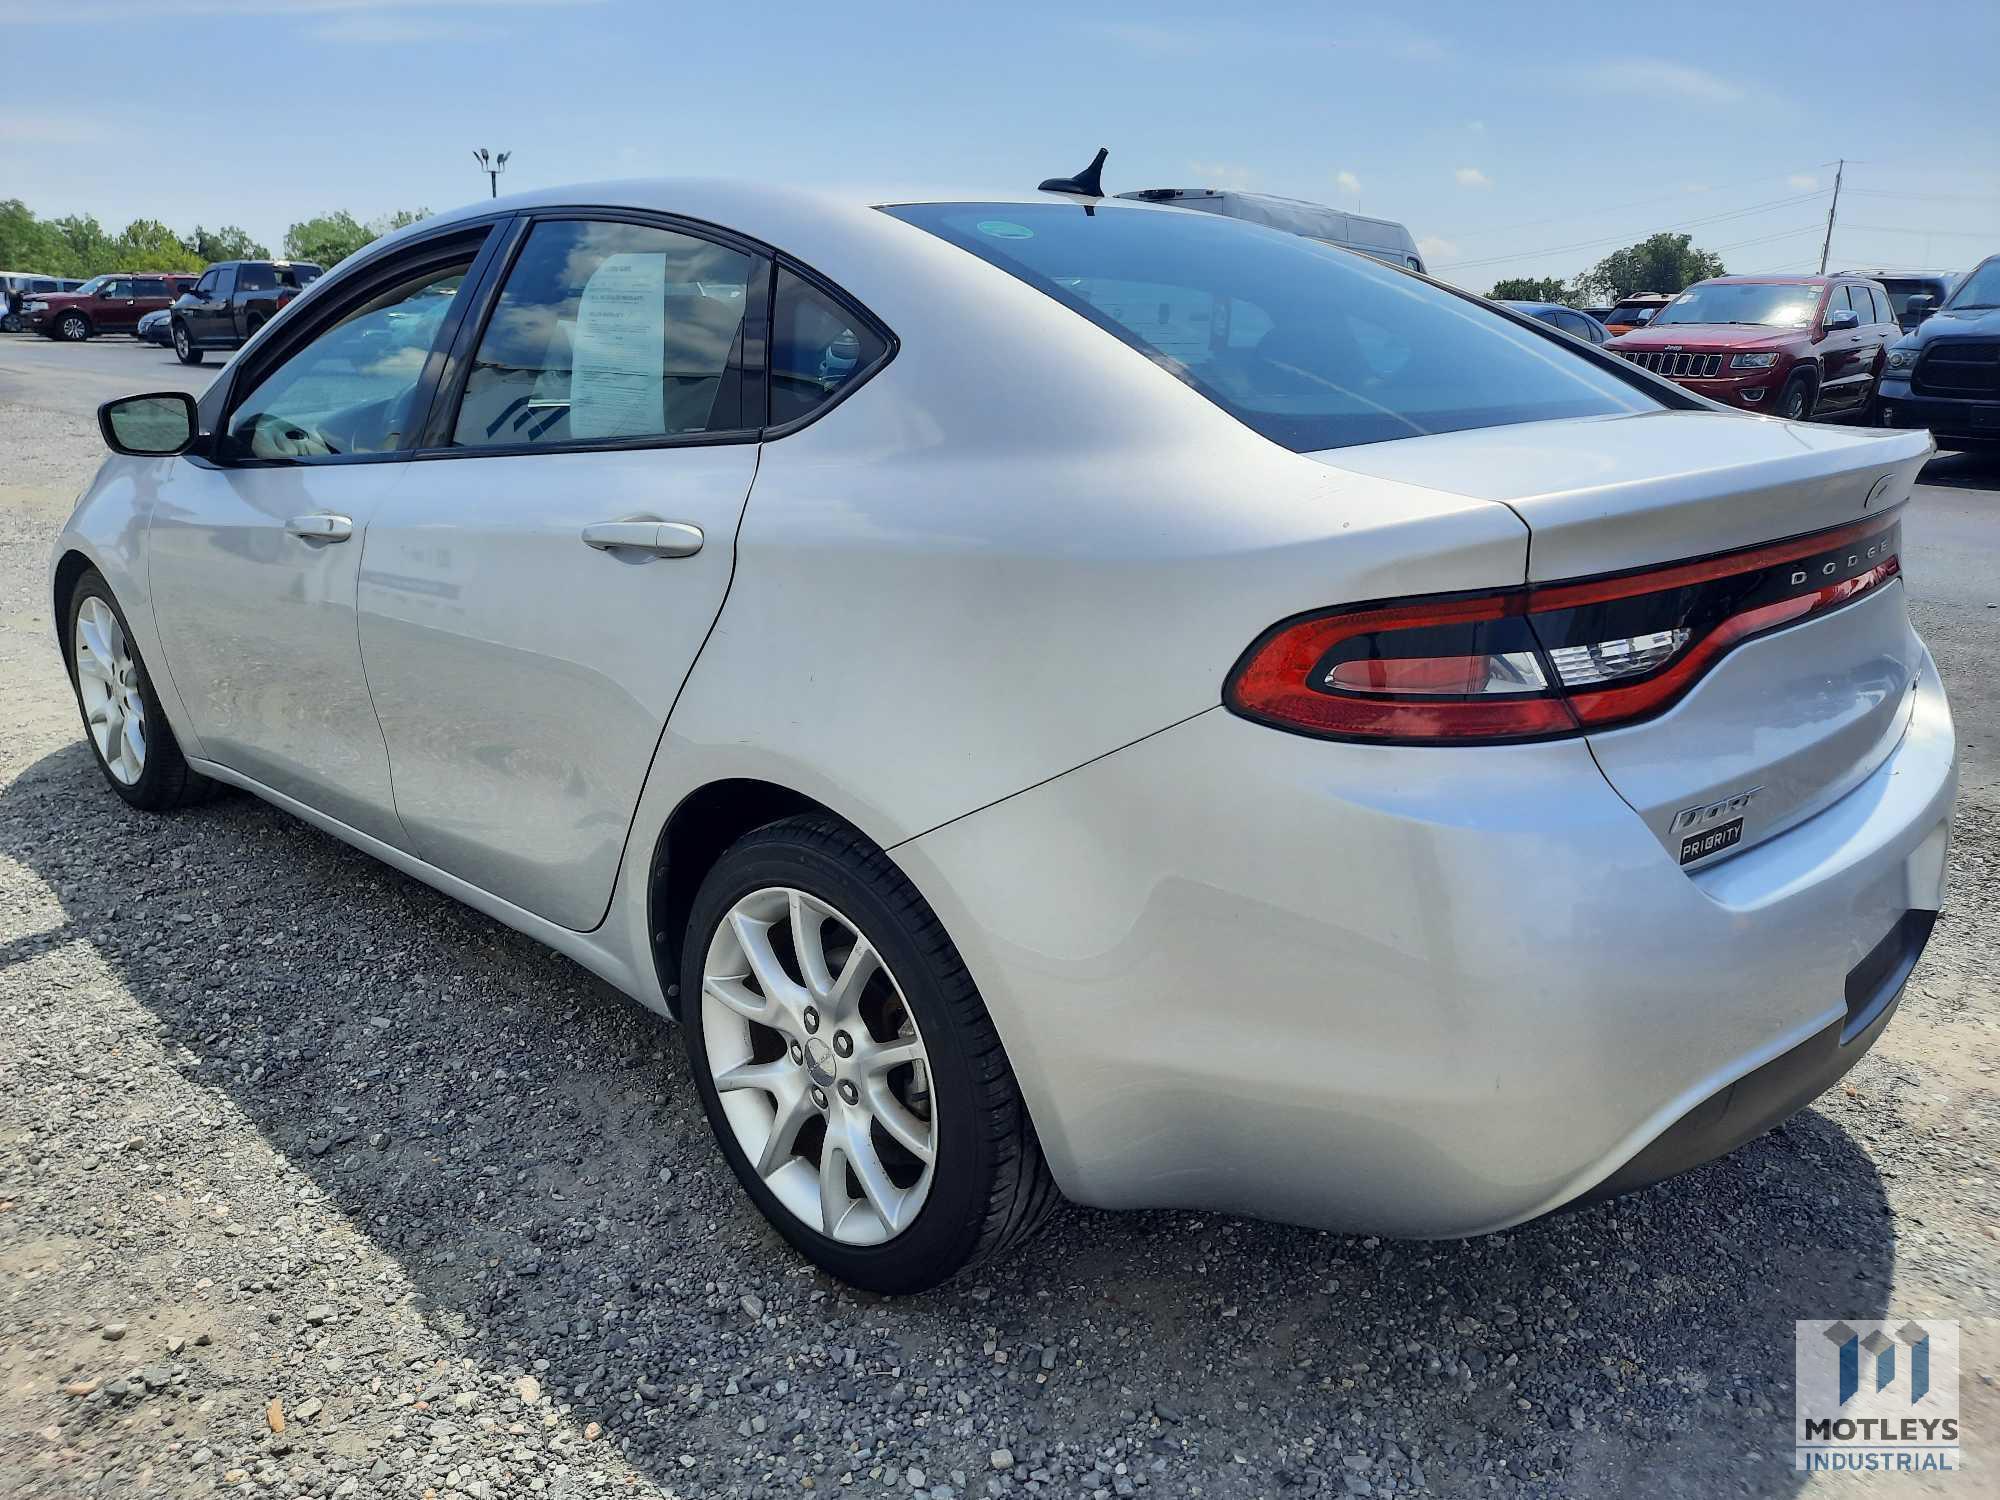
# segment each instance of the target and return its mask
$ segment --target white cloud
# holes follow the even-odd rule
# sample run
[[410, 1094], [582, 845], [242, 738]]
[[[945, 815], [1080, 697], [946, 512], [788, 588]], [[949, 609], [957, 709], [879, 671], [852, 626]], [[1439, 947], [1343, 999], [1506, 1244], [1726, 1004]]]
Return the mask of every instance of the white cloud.
[[1790, 188], [1797, 192], [1803, 193], [1817, 191], [1820, 185], [1818, 177], [1811, 174], [1792, 174], [1787, 179], [1787, 183]]
[[1460, 253], [1456, 243], [1437, 235], [1418, 236], [1417, 247], [1427, 266], [1434, 272], [1439, 261], [1447, 261]]
[[1707, 103], [1734, 103], [1745, 97], [1742, 87], [1718, 75], [1699, 68], [1649, 58], [1643, 61], [1605, 62], [1581, 69], [1565, 70], [1573, 81], [1581, 82], [1598, 91], [1632, 93], [1641, 97], [1667, 95]]
[[1361, 182], [1356, 174], [1346, 169], [1341, 169], [1336, 173], [1335, 180], [1340, 192], [1352, 196], [1358, 196], [1361, 191]]
[[1486, 188], [1491, 186], [1491, 181], [1479, 168], [1468, 166], [1456, 168], [1453, 176], [1459, 186], [1471, 188]]
[[1487, 126], [1483, 120], [1473, 120], [1466, 123], [1465, 130], [1476, 135], [1486, 134]]
[[1195, 160], [1188, 163], [1189, 170], [1199, 179], [1200, 185], [1238, 191], [1248, 191], [1256, 188], [1258, 177], [1254, 169], [1239, 165]]

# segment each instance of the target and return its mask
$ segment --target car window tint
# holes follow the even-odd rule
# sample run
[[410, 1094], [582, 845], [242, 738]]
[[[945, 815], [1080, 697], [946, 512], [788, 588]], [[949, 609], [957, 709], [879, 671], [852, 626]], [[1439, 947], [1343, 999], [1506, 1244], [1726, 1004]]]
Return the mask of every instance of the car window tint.
[[274, 289], [278, 282], [271, 265], [250, 263], [237, 267], [237, 290], [242, 291], [257, 291]]
[[125, 298], [133, 296], [132, 284], [129, 279], [112, 278], [105, 281], [98, 293], [100, 297], [108, 299]]
[[168, 284], [163, 278], [139, 278], [135, 284], [135, 295], [139, 297], [162, 297], [168, 295]]
[[694, 236], [649, 226], [600, 221], [567, 221], [536, 224], [511, 271], [478, 346], [454, 429], [455, 446], [497, 446], [653, 438], [742, 428], [741, 382], [731, 365], [755, 257]]
[[[1262, 435], [1300, 452], [1425, 434], [1558, 418], [1658, 410], [1662, 404], [1586, 355], [1519, 325], [1493, 308], [1308, 238], [1212, 216], [1093, 204], [904, 204], [886, 210], [1007, 271], [1124, 342]], [[1250, 345], [1233, 336], [1241, 306], [1267, 330]]]
[[205, 296], [212, 295], [218, 280], [218, 273], [213, 270], [204, 274], [197, 283], [194, 289], [196, 293]]
[[305, 459], [390, 451], [400, 446], [405, 432], [424, 415], [411, 409], [425, 363], [471, 262], [470, 254], [459, 264], [423, 272], [370, 298], [285, 360], [236, 408], [227, 425], [229, 457]]
[[1895, 321], [1895, 314], [1889, 305], [1886, 291], [1879, 287], [1871, 287], [1869, 291], [1875, 311], [1874, 321], [1878, 323], [1891, 323]]
[[782, 268], [778, 272], [770, 357], [770, 423], [780, 425], [807, 415], [872, 368], [886, 355], [886, 341], [859, 316], [807, 281]]

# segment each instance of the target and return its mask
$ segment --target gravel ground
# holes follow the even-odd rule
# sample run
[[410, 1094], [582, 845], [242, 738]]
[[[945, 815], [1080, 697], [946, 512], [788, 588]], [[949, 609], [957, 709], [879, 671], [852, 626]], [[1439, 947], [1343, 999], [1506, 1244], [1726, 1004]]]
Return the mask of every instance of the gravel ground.
[[932, 1496], [1705, 1495], [1843, 1487], [1790, 1472], [1792, 1319], [1913, 1314], [1965, 1320], [1967, 1471], [1957, 1477], [1884, 1481], [1903, 1493], [1992, 1494], [2000, 1371], [2000, 1027], [2000, 809], [1982, 794], [1961, 804], [1950, 909], [1882, 1046], [1814, 1110], [1728, 1159], [1641, 1195], [1471, 1242], [1422, 1244], [1346, 1238], [1198, 1214], [1064, 1214], [1026, 1253], [934, 1294], [890, 1301], [856, 1295], [806, 1270], [757, 1219], [714, 1148], [675, 1035], [563, 959], [242, 795], [166, 820], [128, 812], [97, 782], [42, 615], [47, 542], [99, 454], [82, 417], [0, 405], [0, 936], [0, 1494], [68, 1497], [250, 1493], [316, 1497], [771, 1496], [830, 1491]]

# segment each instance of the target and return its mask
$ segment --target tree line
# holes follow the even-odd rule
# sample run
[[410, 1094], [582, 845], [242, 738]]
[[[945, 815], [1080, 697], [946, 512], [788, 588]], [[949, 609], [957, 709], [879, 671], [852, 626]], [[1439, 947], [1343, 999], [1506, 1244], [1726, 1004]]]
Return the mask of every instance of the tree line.
[[[19, 199], [0, 200], [0, 269], [80, 279], [117, 271], [199, 271], [216, 260], [271, 259], [271, 250], [237, 225], [212, 229], [199, 225], [184, 235], [153, 219], [136, 219], [114, 235], [89, 214], [41, 220]], [[428, 217], [429, 209], [399, 211], [364, 223], [342, 209], [290, 225], [282, 246], [283, 258], [311, 261], [328, 268], [387, 233]]]
[[1556, 277], [1516, 277], [1499, 280], [1488, 295], [1493, 299], [1561, 303], [1578, 307], [1613, 303], [1628, 295], [1643, 292], [1677, 293], [1698, 281], [1724, 274], [1724, 265], [1718, 254], [1693, 248], [1690, 234], [1662, 232], [1611, 254], [1567, 283]]

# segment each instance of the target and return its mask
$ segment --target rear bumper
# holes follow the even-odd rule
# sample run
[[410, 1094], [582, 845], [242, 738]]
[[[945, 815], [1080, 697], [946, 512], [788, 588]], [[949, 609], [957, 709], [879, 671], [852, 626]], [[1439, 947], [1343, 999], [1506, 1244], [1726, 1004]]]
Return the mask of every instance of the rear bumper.
[[[1934, 667], [1925, 656], [1908, 730], [1885, 762], [1845, 796], [1797, 826], [1708, 868], [1684, 873], [1604, 779], [1581, 742], [1418, 751], [1311, 741], [1212, 712], [903, 845], [894, 852], [951, 930], [999, 1026], [1058, 1181], [1074, 1199], [1106, 1207], [1189, 1206], [1359, 1231], [1437, 1238], [1493, 1231], [1702, 1160], [1796, 1108], [1862, 1054], [1891, 1007], [1846, 1045], [1847, 981], [1909, 913], [1939, 908], [1956, 770], [1952, 725]], [[1709, 1110], [1720, 1124], [1682, 1124]]]

